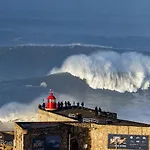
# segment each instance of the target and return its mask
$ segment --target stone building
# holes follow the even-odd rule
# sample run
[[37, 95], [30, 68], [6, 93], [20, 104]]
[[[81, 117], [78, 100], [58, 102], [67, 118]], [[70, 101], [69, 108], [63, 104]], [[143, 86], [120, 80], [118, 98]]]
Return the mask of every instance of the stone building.
[[[64, 121], [62, 122], [68, 121], [72, 121], [69, 123], [74, 126], [76, 125], [80, 125], [81, 126], [86, 122], [88, 130], [88, 134], [87, 135], [89, 139], [87, 146], [87, 149], [92, 150], [99, 150], [118, 149], [128, 149], [137, 150], [139, 149], [144, 150], [148, 150], [150, 145], [150, 139], [149, 141], [150, 131], [150, 125], [147, 124], [130, 121], [118, 119], [117, 119], [115, 114], [115, 118], [110, 118], [114, 115], [104, 116], [103, 114], [99, 114], [95, 113], [95, 110], [79, 107], [81, 108], [75, 107], [69, 107], [71, 108], [66, 108], [58, 110], [53, 111], [49, 111], [40, 109], [38, 109], [38, 117], [39, 121]], [[79, 113], [82, 118], [78, 118]], [[71, 122], [73, 122], [73, 120], [77, 122], [76, 124]], [[78, 139], [78, 142], [80, 142], [80, 139]], [[82, 145], [86, 144], [87, 143], [83, 143]], [[112, 113], [107, 113], [110, 114]]]
[[14, 150], [70, 150], [76, 150], [80, 149], [81, 150], [89, 143], [90, 143], [90, 138], [89, 134], [90, 124], [88, 123], [68, 122], [64, 123], [60, 122], [16, 122], [15, 125]]
[[90, 109], [84, 107], [83, 102], [80, 106], [78, 102], [77, 105], [71, 105], [70, 102], [65, 102], [64, 104], [61, 102], [56, 105], [56, 99], [51, 92], [46, 105], [39, 105], [38, 112], [38, 122], [20, 122], [15, 123], [14, 138], [14, 150], [49, 150], [47, 149], [55, 150], [107, 150], [111, 149], [132, 150], [149, 150], [150, 144], [150, 138], [149, 140], [150, 132], [150, 125], [142, 123], [118, 119], [116, 113], [102, 111], [101, 108]]
[[117, 119], [115, 114], [115, 118], [110, 118], [111, 114], [109, 117], [98, 114], [94, 112], [96, 111], [91, 109], [80, 107], [75, 107], [65, 108], [58, 110], [49, 111], [49, 110], [38, 109], [38, 116], [39, 122], [21, 122], [15, 123], [14, 138], [14, 150], [45, 150], [49, 149], [46, 143], [52, 143], [57, 140], [58, 147], [51, 149], [60, 150], [98, 150], [121, 149], [126, 149], [139, 150], [137, 149], [144, 150], [148, 150], [150, 143], [149, 137], [150, 133], [150, 125], [146, 124], [129, 121]]

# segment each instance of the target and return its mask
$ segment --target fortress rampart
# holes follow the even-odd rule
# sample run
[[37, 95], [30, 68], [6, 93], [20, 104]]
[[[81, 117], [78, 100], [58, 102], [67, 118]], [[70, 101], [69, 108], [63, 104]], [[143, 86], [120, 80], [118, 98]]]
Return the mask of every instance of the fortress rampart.
[[[136, 126], [127, 126], [123, 125], [125, 126], [115, 125], [100, 125], [92, 124], [91, 127], [90, 135], [91, 137], [91, 150], [109, 150], [108, 145], [109, 141], [108, 140], [108, 136], [109, 134], [124, 135], [131, 135], [129, 136], [135, 135], [137, 137], [140, 135], [144, 137], [145, 135], [149, 137], [150, 135], [150, 127]], [[148, 142], [148, 148], [150, 145], [150, 139]], [[118, 149], [120, 148], [115, 148]]]
[[[118, 123], [104, 124], [99, 124], [88, 122], [90, 123], [74, 123], [75, 120], [74, 119], [59, 115], [53, 112], [50, 112], [38, 109], [38, 121], [50, 121], [65, 122], [70, 121], [69, 124], [70, 125], [74, 126], [74, 128], [85, 128], [85, 126], [88, 130], [88, 133], [82, 131], [76, 133], [76, 139], [78, 139], [78, 143], [79, 141], [80, 145], [84, 145], [85, 143], [85, 141], [82, 141], [82, 138], [77, 138], [79, 135], [80, 132], [80, 136], [80, 137], [84, 137], [86, 133], [88, 140], [86, 140], [86, 144], [88, 145], [88, 148], [86, 149], [93, 150], [109, 150], [109, 148], [108, 146], [110, 141], [109, 136], [114, 135], [125, 135], [125, 137], [128, 136], [140, 137], [140, 139], [145, 136], [148, 138], [147, 148], [148, 147], [150, 146], [150, 142], [149, 138], [150, 134], [150, 126], [146, 124], [139, 123], [128, 121], [119, 120]], [[120, 149], [116, 147], [118, 146], [115, 147], [118, 149]], [[145, 149], [143, 150], [148, 150], [146, 149]]]
[[64, 122], [64, 121], [68, 122], [72, 121], [75, 122], [75, 120], [70, 118], [68, 118], [68, 117], [53, 113], [54, 112], [47, 111], [40, 109], [38, 109], [38, 121], [43, 122], [49, 121], [56, 122]]

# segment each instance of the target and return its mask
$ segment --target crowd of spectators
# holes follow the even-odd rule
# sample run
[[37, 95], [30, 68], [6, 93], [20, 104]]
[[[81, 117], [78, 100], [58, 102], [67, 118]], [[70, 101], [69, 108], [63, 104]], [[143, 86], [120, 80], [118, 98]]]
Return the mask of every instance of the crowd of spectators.
[[[57, 110], [60, 109], [74, 108], [83, 108], [84, 106], [84, 102], [79, 103], [78, 101], [77, 103], [73, 102], [72, 105], [70, 101], [66, 101], [64, 102], [58, 102], [56, 105]], [[45, 109], [46, 108], [46, 104], [43, 102], [42, 106], [40, 103], [38, 107], [41, 109]]]

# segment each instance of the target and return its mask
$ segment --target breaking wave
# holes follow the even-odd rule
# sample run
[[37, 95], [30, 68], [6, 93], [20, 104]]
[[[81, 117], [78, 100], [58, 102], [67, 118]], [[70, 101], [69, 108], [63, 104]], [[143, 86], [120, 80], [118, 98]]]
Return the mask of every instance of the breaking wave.
[[53, 74], [66, 72], [71, 74], [74, 76], [78, 77], [83, 80], [86, 80], [87, 83], [91, 88], [96, 89], [106, 89], [121, 92], [136, 92], [140, 89], [145, 90], [149, 88], [150, 82], [150, 57], [142, 54], [141, 53], [133, 52], [118, 53], [113, 51], [105, 52], [100, 51], [87, 55], [83, 54], [77, 55], [73, 55], [69, 57], [65, 60], [60, 68], [53, 68], [50, 72], [49, 74]]
[[97, 48], [101, 48], [112, 49], [113, 47], [112, 46], [108, 46], [95, 44], [90, 44], [76, 43], [62, 44], [51, 43], [49, 44], [39, 44], [30, 43], [26, 44], [21, 44], [20, 46], [20, 44], [17, 46], [23, 47], [27, 46], [36, 47], [38, 46], [43, 47], [76, 47], [77, 46], [82, 47]]

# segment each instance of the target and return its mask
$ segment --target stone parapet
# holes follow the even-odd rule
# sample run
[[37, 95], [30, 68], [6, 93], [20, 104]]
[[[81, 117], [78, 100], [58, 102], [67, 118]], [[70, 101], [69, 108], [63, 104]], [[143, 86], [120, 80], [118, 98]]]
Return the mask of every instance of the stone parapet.
[[77, 120], [70, 118], [66, 117], [59, 114], [54, 113], [53, 111], [49, 111], [38, 109], [38, 121], [45, 122], [46, 121], [59, 122], [63, 121], [61, 122], [68, 121], [66, 122], [70, 121], [68, 122], [72, 121], [74, 122]]

